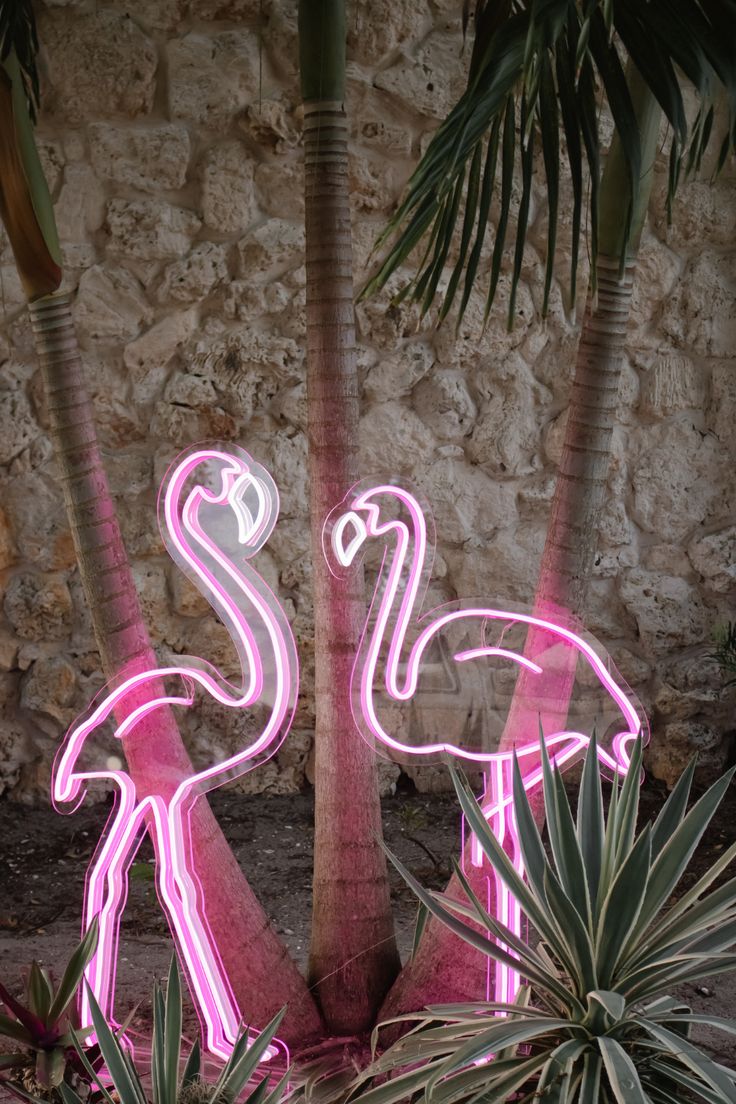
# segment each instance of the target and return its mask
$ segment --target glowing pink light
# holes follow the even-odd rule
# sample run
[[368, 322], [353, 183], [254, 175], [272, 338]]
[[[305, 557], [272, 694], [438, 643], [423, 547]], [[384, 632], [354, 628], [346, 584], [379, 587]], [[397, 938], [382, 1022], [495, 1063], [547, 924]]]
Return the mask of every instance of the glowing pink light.
[[[512, 754], [477, 750], [442, 741], [417, 746], [404, 742], [386, 728], [377, 713], [383, 691], [394, 702], [407, 702], [415, 697], [420, 673], [428, 649], [442, 631], [452, 625], [477, 626], [480, 644], [454, 653], [457, 663], [492, 657], [512, 662], [535, 676], [544, 675], [544, 654], [529, 658], [507, 648], [486, 645], [484, 635], [490, 623], [500, 627], [519, 624], [540, 630], [584, 659], [608, 699], [614, 703], [620, 726], [611, 741], [611, 753], [601, 746], [597, 751], [602, 761], [616, 774], [625, 774], [630, 764], [629, 747], [643, 728], [637, 711], [597, 652], [581, 635], [539, 617], [481, 605], [436, 611], [431, 617], [419, 617], [422, 583], [427, 578], [432, 547], [428, 537], [426, 515], [414, 495], [394, 484], [364, 485], [354, 488], [326, 523], [323, 540], [326, 559], [334, 572], [351, 567], [367, 538], [380, 538], [385, 544], [383, 561], [353, 673], [353, 710], [357, 726], [367, 739], [387, 748], [394, 756], [409, 761], [418, 756], [451, 756], [486, 767], [488, 784], [480, 806], [498, 841], [505, 845], [519, 874], [525, 873], [518, 841], [512, 794]], [[552, 763], [560, 769], [581, 755], [591, 739], [587, 733], [560, 730], [544, 737]], [[521, 935], [520, 905], [493, 871], [489, 881], [489, 899], [492, 879], [496, 917], [517, 935]], [[493, 998], [498, 1003], [511, 1003], [518, 988], [519, 976], [506, 965], [495, 964]], [[531, 757], [539, 758], [538, 732], [533, 732], [516, 750], [522, 769]], [[522, 775], [527, 792], [540, 784], [542, 776], [540, 765]], [[470, 861], [480, 868], [485, 860], [477, 838], [471, 838]], [[384, 508], [397, 502], [408, 524]]]
[[[292, 722], [298, 682], [296, 650], [287, 618], [273, 593], [247, 561], [258, 552], [272, 531], [278, 514], [278, 493], [270, 475], [245, 452], [228, 445], [228, 451], [200, 446], [182, 455], [166, 478], [159, 502], [162, 531], [172, 557], [193, 580], [228, 627], [240, 661], [242, 682], [236, 687], [204, 660], [187, 657], [176, 664], [125, 676], [86, 717], [71, 727], [54, 765], [52, 791], [54, 804], [64, 812], [73, 811], [84, 797], [83, 784], [97, 778], [114, 784], [118, 792], [116, 807], [88, 873], [85, 895], [83, 929], [99, 917], [99, 946], [85, 974], [89, 986], [108, 1019], [112, 1019], [120, 922], [127, 895], [129, 869], [144, 832], [148, 831], [155, 845], [157, 888], [202, 1017], [208, 1050], [226, 1059], [241, 1028], [241, 1016], [208, 925], [201, 887], [191, 864], [190, 812], [197, 797], [248, 771], [276, 752]], [[143, 718], [162, 706], [194, 704], [197, 686], [226, 708], [248, 709], [259, 703], [268, 706], [268, 717], [260, 734], [247, 748], [178, 782], [171, 795], [155, 794], [139, 798], [131, 777], [123, 771], [80, 770], [77, 761], [85, 743], [113, 713], [117, 719], [116, 738], [128, 735]], [[227, 529], [217, 541], [207, 530], [215, 518], [236, 522], [236, 554], [228, 553]], [[221, 486], [213, 492], [200, 482], [185, 496], [186, 485], [195, 473], [203, 478], [214, 469]], [[182, 693], [165, 692], [164, 682], [174, 678], [182, 684]], [[81, 998], [82, 1023], [90, 1023], [87, 993]], [[201, 510], [208, 512], [207, 522], [200, 521]]]

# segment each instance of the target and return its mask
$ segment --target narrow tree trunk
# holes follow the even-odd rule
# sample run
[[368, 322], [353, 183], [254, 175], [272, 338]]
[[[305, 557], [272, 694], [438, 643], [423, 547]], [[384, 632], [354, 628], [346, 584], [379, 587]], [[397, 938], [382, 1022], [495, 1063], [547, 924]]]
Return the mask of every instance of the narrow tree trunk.
[[345, 51], [344, 0], [302, 0], [300, 7], [300, 47], [304, 101], [307, 300], [307, 376], [311, 536], [314, 592], [316, 725], [315, 742], [315, 845], [313, 917], [309, 976], [330, 1029], [352, 1035], [371, 1029], [380, 1005], [400, 966], [394, 936], [385, 858], [379, 844], [381, 821], [375, 753], [360, 737], [352, 717], [350, 684], [366, 613], [361, 574], [340, 581], [331, 576], [322, 552], [322, 532], [326, 517], [356, 481], [359, 405], [355, 350], [351, 228], [348, 184], [347, 121], [343, 107]]
[[[141, 612], [98, 445], [93, 417], [72, 320], [68, 295], [46, 296], [28, 304], [46, 390], [54, 446], [81, 576], [107, 678], [131, 675], [158, 666]], [[250, 888], [204, 797], [195, 803], [191, 821], [194, 861], [206, 902], [208, 920], [245, 1022], [263, 1026], [282, 1005], [289, 1003], [289, 1013], [282, 1027], [283, 1037], [293, 1045], [312, 1039], [320, 1030], [320, 1017], [310, 993]], [[123, 741], [125, 756], [139, 796], [154, 792], [169, 795], [193, 770], [171, 711], [163, 707], [142, 720]]]
[[[619, 276], [623, 226], [630, 193], [628, 176], [616, 133], [613, 140], [601, 186], [597, 295], [588, 299], [579, 345], [562, 454], [534, 603], [535, 614], [575, 630], [584, 611], [605, 501], [636, 258], [650, 196], [661, 114], [661, 109], [631, 62], [628, 68], [629, 87], [639, 122], [643, 172], [632, 222], [633, 229], [624, 274]], [[402, 972], [380, 1011], [385, 1018], [436, 1003], [482, 999], [485, 994], [487, 959], [433, 918], [428, 925], [416, 955]], [[576, 653], [571, 649], [566, 682], [556, 669], [552, 681], [520, 673], [500, 749], [504, 751], [536, 740], [541, 720], [544, 731], [553, 731], [566, 719], [575, 676]], [[466, 874], [481, 900], [486, 898], [486, 871], [471, 866], [466, 847]], [[549, 646], [543, 631], [529, 632], [525, 652], [531, 659]], [[541, 789], [529, 795], [539, 826], [545, 821]], [[463, 899], [463, 890], [454, 876], [446, 889], [450, 896]], [[540, 699], [545, 703], [540, 716]]]

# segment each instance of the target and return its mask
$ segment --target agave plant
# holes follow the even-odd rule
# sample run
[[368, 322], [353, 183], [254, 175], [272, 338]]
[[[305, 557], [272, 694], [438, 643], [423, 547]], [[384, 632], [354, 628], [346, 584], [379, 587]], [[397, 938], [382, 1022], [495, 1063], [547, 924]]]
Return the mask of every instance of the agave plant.
[[[94, 1098], [107, 1104], [165, 1104], [231, 1104], [240, 1099], [246, 1085], [257, 1072], [257, 1067], [271, 1043], [285, 1013], [283, 1008], [251, 1044], [247, 1030], [242, 1032], [216, 1082], [208, 1083], [202, 1076], [201, 1049], [198, 1040], [193, 1046], [181, 1071], [182, 1003], [180, 975], [175, 958], [170, 967], [165, 998], [158, 982], [153, 987], [153, 1035], [150, 1069], [150, 1094], [146, 1091], [142, 1076], [120, 1038], [109, 1026], [93, 994], [89, 994], [93, 1026], [102, 1061], [107, 1075], [104, 1081], [90, 1063], [79, 1035], [72, 1032], [74, 1047], [91, 1084], [95, 1086]], [[288, 1080], [288, 1069], [275, 1086], [270, 1088], [268, 1074], [264, 1075], [247, 1098], [248, 1104], [279, 1104]], [[61, 1083], [60, 1094], [63, 1104], [86, 1104], [71, 1086]], [[44, 1104], [30, 1093], [23, 1093], [23, 1098], [35, 1104]]]
[[[487, 824], [465, 779], [452, 772], [463, 812], [491, 864], [518, 899], [539, 941], [528, 945], [489, 914], [458, 870], [468, 899], [461, 903], [423, 889], [393, 855], [393, 861], [425, 907], [465, 940], [496, 961], [510, 964], [527, 980], [514, 1005], [484, 1003], [430, 1007], [424, 1015], [399, 1019], [415, 1021], [413, 1029], [373, 1062], [350, 1093], [363, 1104], [391, 1104], [408, 1098], [441, 1104], [481, 1100], [486, 1104], [516, 1099], [577, 1104], [669, 1104], [698, 1100], [713, 1104], [736, 1100], [736, 1074], [708, 1056], [689, 1036], [694, 1024], [708, 1025], [736, 1034], [736, 1022], [694, 1012], [670, 992], [680, 984], [736, 969], [736, 877], [712, 889], [736, 855], [734, 843], [688, 892], [676, 896], [676, 888], [735, 771], [729, 771], [687, 812], [695, 761], [689, 764], [655, 820], [636, 834], [642, 745], [638, 745], [622, 788], [615, 787], [605, 816], [599, 767], [594, 740], [585, 761], [575, 819], [559, 774], [553, 773], [543, 745], [544, 791], [551, 857], [545, 853], [516, 764], [514, 770], [514, 801], [527, 881], [520, 878]], [[478, 932], [478, 924], [499, 941]]]
[[[4, 985], [0, 984], [0, 1001], [11, 1015], [0, 1014], [0, 1035], [13, 1041], [13, 1050], [0, 1052], [0, 1071], [8, 1071], [10, 1080], [1, 1082], [10, 1088], [12, 1082], [20, 1080], [45, 1092], [57, 1088], [76, 1064], [73, 1033], [74, 1011], [72, 1003], [82, 980], [84, 971], [94, 952], [97, 940], [97, 924], [95, 920], [73, 954], [56, 989], [48, 973], [34, 961], [29, 970], [26, 992], [25, 1004], [13, 997]], [[82, 1038], [89, 1032], [77, 1031], [77, 1038]]]

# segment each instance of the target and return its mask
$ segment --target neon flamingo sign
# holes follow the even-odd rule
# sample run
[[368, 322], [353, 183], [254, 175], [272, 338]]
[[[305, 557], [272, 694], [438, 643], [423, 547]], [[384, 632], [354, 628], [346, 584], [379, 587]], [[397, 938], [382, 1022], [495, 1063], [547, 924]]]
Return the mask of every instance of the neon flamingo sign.
[[[228, 453], [216, 447], [195, 447], [182, 455], [166, 476], [159, 500], [160, 525], [170, 553], [206, 597], [229, 629], [241, 666], [241, 683], [237, 687], [204, 660], [186, 656], [176, 664], [125, 676], [69, 732], [54, 765], [52, 788], [54, 805], [62, 812], [73, 812], [83, 800], [87, 782], [100, 778], [116, 786], [117, 803], [87, 876], [83, 925], [86, 930], [95, 915], [99, 920], [99, 945], [86, 973], [86, 981], [108, 1019], [113, 1018], [116, 963], [121, 916], [126, 900], [129, 868], [146, 830], [155, 845], [157, 888], [204, 1024], [207, 1048], [225, 1059], [239, 1033], [241, 1017], [207, 923], [201, 888], [190, 861], [189, 815], [197, 797], [252, 769], [277, 751], [293, 720], [298, 680], [296, 649], [286, 616], [270, 589], [249, 562], [268, 539], [278, 515], [278, 493], [270, 474], [244, 451], [228, 445]], [[129, 734], [142, 718], [165, 705], [192, 706], [198, 688], [226, 708], [261, 711], [263, 728], [249, 746], [177, 783], [170, 795], [137, 795], [134, 782], [124, 770], [85, 770], [79, 762], [84, 746], [112, 715], [116, 720], [115, 738]], [[82, 1023], [90, 1023], [87, 993], [81, 999]]]
[[[610, 771], [623, 775], [629, 769], [629, 748], [642, 729], [642, 719], [597, 649], [581, 635], [539, 617], [481, 605], [447, 606], [421, 617], [422, 588], [428, 578], [433, 550], [424, 512], [415, 495], [394, 484], [362, 484], [352, 490], [326, 523], [323, 542], [326, 557], [334, 573], [349, 569], [368, 540], [377, 539], [384, 547], [382, 564], [353, 673], [353, 711], [358, 729], [376, 748], [403, 762], [451, 757], [485, 769], [488, 783], [480, 806], [498, 840], [507, 846], [517, 871], [525, 872], [517, 839], [512, 796], [512, 752], [498, 752], [479, 739], [468, 748], [465, 733], [456, 741], [443, 739], [427, 742], [423, 731], [417, 743], [396, 734], [396, 704], [414, 702], [431, 653], [446, 633], [469, 632], [474, 641], [452, 649], [454, 662], [462, 666], [481, 659], [507, 672], [515, 667], [554, 684], [573, 650], [576, 661], [583, 661], [588, 681], [596, 685], [613, 716], [606, 746], [599, 746], [598, 753]], [[552, 763], [560, 769], [578, 759], [590, 741], [590, 733], [565, 726], [544, 736]], [[521, 934], [520, 906], [493, 871], [488, 876], [498, 919], [517, 934]], [[528, 792], [542, 781], [537, 732], [530, 732], [516, 748]], [[487, 995], [500, 1003], [511, 1003], [518, 987], [518, 975], [506, 965], [497, 964]], [[519, 631], [537, 630], [547, 642], [546, 651], [523, 655], [523, 642], [513, 649], [505, 641]], [[469, 861], [480, 868], [485, 860], [476, 838], [472, 838]], [[388, 704], [389, 723], [382, 719], [381, 705]]]
[[[154, 839], [157, 887], [204, 1023], [207, 1046], [215, 1054], [226, 1058], [239, 1031], [240, 1014], [208, 925], [201, 887], [191, 864], [190, 813], [198, 796], [252, 769], [277, 751], [293, 720], [298, 680], [296, 649], [284, 610], [250, 562], [271, 535], [278, 513], [278, 492], [269, 474], [242, 449], [198, 446], [182, 454], [166, 475], [159, 501], [160, 525], [170, 554], [206, 597], [228, 628], [241, 664], [241, 684], [234, 685], [206, 661], [187, 656], [176, 663], [123, 677], [70, 729], [53, 768], [53, 801], [61, 812], [73, 812], [83, 800], [88, 782], [103, 779], [117, 788], [117, 803], [87, 876], [83, 926], [99, 917], [99, 947], [87, 971], [87, 982], [109, 1020], [113, 1017], [117, 950], [130, 866], [145, 831]], [[450, 647], [454, 670], [478, 669], [474, 661], [555, 681], [555, 665], [572, 650], [614, 716], [598, 754], [613, 773], [627, 773], [630, 744], [642, 730], [642, 719], [591, 640], [542, 618], [484, 605], [456, 605], [418, 616], [433, 551], [424, 510], [411, 492], [386, 483], [355, 487], [326, 522], [324, 551], [334, 572], [349, 570], [371, 539], [384, 545], [383, 562], [353, 673], [353, 709], [359, 731], [377, 747], [405, 761], [429, 761], [451, 755], [487, 771], [487, 788], [480, 805], [496, 836], [507, 844], [517, 870], [523, 874], [511, 793], [511, 754], [495, 751], [485, 733], [488, 709], [483, 710], [482, 738], [469, 738], [465, 727], [458, 738], [409, 739], [394, 715], [387, 721], [383, 699], [392, 706], [415, 703], [437, 645], [472, 630], [471, 638]], [[137, 794], [133, 780], [123, 769], [87, 769], [82, 760], [86, 746], [112, 717], [115, 739], [130, 734], [142, 719], [163, 706], [192, 706], [199, 690], [224, 707], [260, 713], [262, 729], [240, 752], [168, 785], [166, 794]], [[553, 731], [545, 738], [553, 763], [562, 768], [581, 754], [591, 738], [579, 725]], [[522, 931], [518, 904], [500, 882], [493, 882], [496, 915], [515, 932]], [[517, 747], [527, 790], [541, 779], [536, 732]], [[495, 972], [493, 997], [504, 1004], [512, 1000], [519, 978], [504, 966]], [[547, 648], [528, 656], [514, 634], [534, 628], [546, 634]], [[476, 840], [471, 840], [470, 862], [482, 868], [484, 859]], [[80, 1007], [83, 1022], [90, 1022], [87, 996]]]

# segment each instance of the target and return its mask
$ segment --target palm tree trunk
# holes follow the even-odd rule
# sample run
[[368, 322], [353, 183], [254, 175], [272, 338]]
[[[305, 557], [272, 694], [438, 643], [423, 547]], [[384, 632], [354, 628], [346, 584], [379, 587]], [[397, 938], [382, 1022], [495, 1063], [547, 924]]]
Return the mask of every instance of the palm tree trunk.
[[347, 121], [344, 109], [345, 25], [344, 0], [301, 0], [299, 14], [301, 70], [304, 103], [307, 300], [307, 376], [311, 537], [314, 593], [316, 730], [315, 735], [315, 848], [313, 916], [309, 976], [330, 1029], [343, 1035], [368, 1031], [399, 966], [393, 928], [385, 857], [380, 847], [381, 819], [374, 751], [360, 738], [352, 717], [350, 683], [366, 613], [361, 574], [342, 580], [332, 578], [322, 552], [322, 531], [327, 516], [356, 481], [359, 404], [355, 349], [351, 228], [348, 184]]
[[[564, 443], [534, 604], [535, 614], [574, 629], [584, 611], [605, 500], [636, 259], [651, 190], [662, 109], [630, 62], [627, 77], [639, 125], [644, 172], [632, 221], [633, 230], [624, 272], [620, 273], [621, 241], [630, 192], [628, 176], [616, 133], [613, 139], [601, 185], [599, 232], [600, 249], [596, 269], [598, 294], [589, 296], [579, 344]], [[416, 955], [402, 972], [380, 1011], [382, 1018], [420, 1009], [428, 1004], [481, 999], [485, 995], [486, 959], [433, 918], [428, 925]], [[540, 684], [541, 677], [520, 673], [500, 749], [504, 751], [536, 740], [541, 720], [544, 731], [551, 731], [566, 719], [575, 675], [576, 654], [572, 648], [566, 678], [556, 669], [552, 681]], [[466, 861], [466, 872], [473, 888], [482, 901], [487, 894], [485, 873]], [[544, 632], [529, 633], [525, 652], [532, 658], [548, 646]], [[539, 825], [544, 821], [543, 798], [539, 789], [529, 797]], [[462, 900], [463, 890], [454, 876], [447, 888], [447, 894]], [[540, 719], [539, 699], [546, 703]]]
[[[82, 580], [107, 678], [127, 676], [158, 666], [140, 608], [96, 436], [93, 415], [73, 325], [68, 294], [41, 297], [28, 305], [46, 390], [54, 446]], [[191, 814], [191, 834], [195, 866], [206, 902], [207, 918], [245, 1022], [263, 1025], [287, 1002], [290, 1010], [282, 1028], [283, 1037], [293, 1045], [312, 1039], [320, 1030], [320, 1018], [313, 999], [249, 886], [205, 798], [198, 799]], [[123, 741], [125, 756], [139, 795], [155, 792], [169, 796], [181, 780], [191, 774], [192, 768], [171, 710], [162, 708], [142, 720]]]

